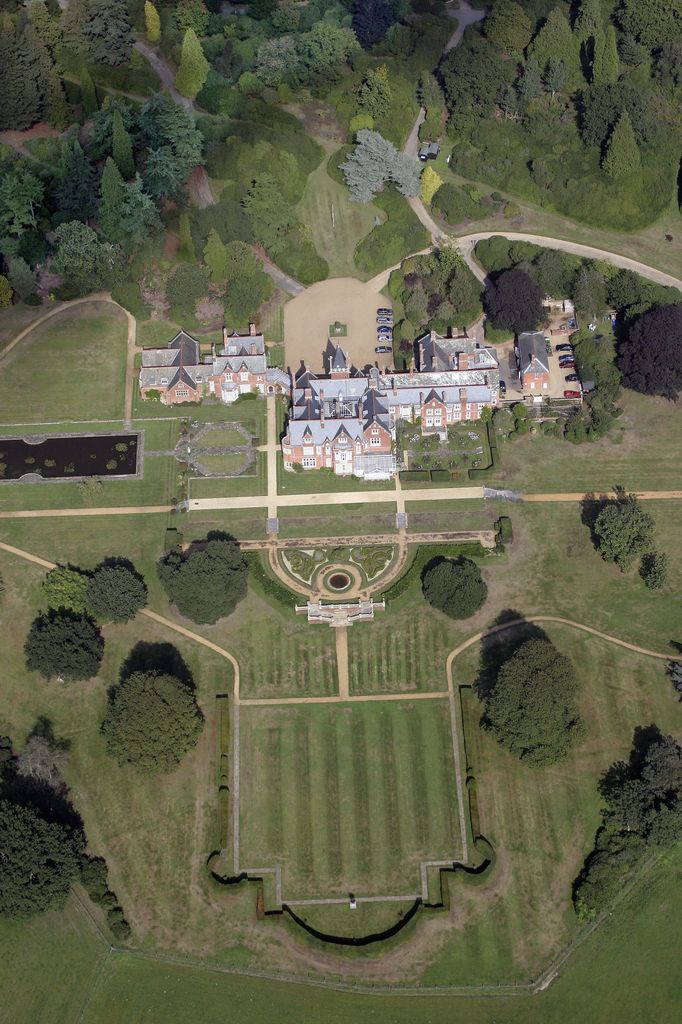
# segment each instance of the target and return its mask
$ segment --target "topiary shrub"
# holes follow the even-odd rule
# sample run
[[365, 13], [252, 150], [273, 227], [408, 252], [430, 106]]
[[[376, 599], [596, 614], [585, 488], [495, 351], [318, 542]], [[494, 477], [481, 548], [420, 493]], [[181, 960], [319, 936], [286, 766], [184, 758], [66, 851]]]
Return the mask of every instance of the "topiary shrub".
[[487, 597], [487, 587], [478, 566], [471, 560], [464, 558], [454, 560], [441, 558], [427, 565], [422, 574], [422, 591], [425, 598], [432, 606], [454, 619], [468, 618], [481, 608]]

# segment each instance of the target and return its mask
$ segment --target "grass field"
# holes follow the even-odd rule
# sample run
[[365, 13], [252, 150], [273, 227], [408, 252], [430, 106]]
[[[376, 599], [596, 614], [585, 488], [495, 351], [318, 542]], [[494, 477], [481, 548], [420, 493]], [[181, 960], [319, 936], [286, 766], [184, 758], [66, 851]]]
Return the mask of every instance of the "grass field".
[[81, 305], [54, 317], [30, 333], [8, 356], [0, 376], [0, 415], [3, 421], [10, 423], [26, 421], [38, 422], [64, 419], [113, 418], [123, 415], [124, 382], [126, 355], [127, 325], [123, 313], [110, 305], [93, 302]]
[[289, 472], [284, 469], [282, 455], [278, 451], [277, 456], [277, 479], [278, 494], [301, 494], [336, 493], [345, 491], [388, 490], [395, 489], [394, 481], [362, 481], [352, 476], [339, 476], [330, 471], [322, 470], [309, 470], [298, 472]]
[[[667, 678], [664, 664], [633, 654], [563, 626], [548, 625], [544, 630], [556, 646], [572, 660], [581, 685], [581, 709], [587, 736], [565, 762], [549, 768], [532, 769], [508, 754], [478, 726], [482, 708], [471, 692], [464, 697], [469, 772], [476, 777], [481, 831], [498, 852], [497, 881], [491, 884], [492, 891], [462, 887], [452, 891], [461, 921], [466, 922], [467, 941], [464, 945], [453, 936], [423, 978], [432, 984], [463, 983], [475, 976], [477, 983], [502, 984], [530, 976], [576, 933], [576, 921], [570, 909], [571, 884], [591, 847], [599, 819], [598, 779], [614, 760], [627, 759], [635, 726], [656, 723], [662, 730], [682, 737], [682, 708]], [[461, 684], [475, 681], [479, 652], [474, 648], [454, 663], [455, 681]]]
[[[356, 245], [373, 229], [377, 217], [381, 223], [386, 219], [385, 213], [372, 203], [350, 203], [347, 187], [333, 180], [327, 172], [327, 164], [330, 158], [327, 152], [322, 162], [308, 178], [304, 194], [297, 208], [300, 219], [310, 226], [314, 243], [318, 253], [329, 262], [329, 277], [356, 277], [364, 281], [369, 275], [359, 272], [354, 259]], [[332, 222], [332, 205], [334, 210], [334, 226]]]
[[618, 402], [624, 412], [606, 437], [592, 443], [577, 445], [538, 434], [510, 442], [502, 442], [500, 447], [501, 467], [494, 477], [495, 485], [502, 484], [531, 492], [554, 491], [607, 491], [618, 483], [631, 490], [682, 489], [682, 402], [673, 402], [624, 390]]
[[248, 707], [241, 710], [242, 773], [240, 864], [258, 867], [282, 864], [284, 898], [342, 897], [352, 890], [356, 895], [415, 894], [420, 891], [419, 864], [424, 860], [455, 858], [460, 850], [454, 795], [454, 773], [448, 706], [445, 700], [406, 702], [385, 704]]
[[[245, 474], [235, 477], [225, 477], [213, 478], [195, 477], [191, 479], [190, 493], [192, 498], [205, 497], [254, 495], [265, 494], [267, 490], [267, 461], [265, 453], [258, 452], [254, 463]], [[197, 513], [192, 513], [193, 518]]]
[[349, 634], [349, 659], [351, 693], [373, 693], [446, 689], [444, 666], [445, 656], [453, 645], [451, 624], [445, 616], [434, 613], [424, 601], [419, 615], [414, 615], [414, 604], [402, 611], [393, 611], [389, 619], [382, 623], [383, 612], [377, 612], [374, 623], [358, 623]]
[[0, 311], [0, 353], [16, 335], [33, 321], [39, 318], [46, 311], [39, 307], [34, 307], [21, 304], [11, 306]]
[[197, 443], [201, 448], [218, 447], [244, 446], [248, 444], [248, 440], [241, 431], [232, 426], [215, 424], [202, 435]]

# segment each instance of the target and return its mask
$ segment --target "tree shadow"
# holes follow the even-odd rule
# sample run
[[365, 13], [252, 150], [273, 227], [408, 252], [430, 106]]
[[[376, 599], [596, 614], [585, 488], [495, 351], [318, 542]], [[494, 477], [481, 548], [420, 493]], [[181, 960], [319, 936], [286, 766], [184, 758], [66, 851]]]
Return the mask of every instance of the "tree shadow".
[[25, 807], [31, 808], [48, 821], [66, 825], [80, 831], [84, 831], [83, 820], [68, 798], [68, 790], [65, 783], [56, 788], [41, 780], [28, 776], [21, 775], [11, 769], [5, 771], [0, 788], [0, 797]]
[[121, 556], [109, 556], [101, 561], [96, 567], [95, 572], [101, 568], [124, 568], [137, 578], [140, 582], [145, 583], [143, 575], [139, 572], [135, 566], [128, 558]]
[[122, 683], [135, 673], [140, 672], [144, 673], [151, 672], [172, 676], [180, 680], [189, 689], [194, 690], [195, 686], [192, 674], [186, 662], [178, 650], [173, 644], [166, 642], [155, 642], [140, 641], [134, 646], [121, 666], [119, 678]]
[[27, 742], [31, 738], [36, 736], [46, 740], [50, 747], [59, 751], [67, 752], [71, 749], [72, 743], [70, 739], [66, 738], [59, 738], [55, 735], [53, 723], [50, 719], [43, 715], [40, 715], [26, 737]]
[[531, 622], [526, 621], [523, 614], [513, 609], [505, 609], [494, 619], [489, 628], [514, 623], [516, 624], [491, 635], [484, 636], [481, 641], [478, 675], [473, 687], [479, 699], [484, 701], [493, 691], [500, 668], [518, 649], [522, 644], [529, 640], [550, 640], [543, 629]]
[[588, 528], [593, 546], [599, 548], [600, 539], [595, 530], [596, 521], [600, 513], [608, 506], [620, 504], [626, 497], [626, 492], [622, 485], [614, 485], [615, 496], [603, 494], [596, 495], [592, 492], [585, 494], [580, 503], [581, 513], [581, 522]]

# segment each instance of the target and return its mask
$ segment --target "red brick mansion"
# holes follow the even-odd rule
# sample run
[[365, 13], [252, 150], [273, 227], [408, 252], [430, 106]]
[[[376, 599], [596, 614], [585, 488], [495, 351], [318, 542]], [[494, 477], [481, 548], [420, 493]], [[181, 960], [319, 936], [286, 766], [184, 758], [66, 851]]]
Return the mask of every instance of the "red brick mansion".
[[495, 350], [478, 344], [467, 338], [444, 338], [431, 331], [418, 340], [415, 346], [418, 369], [408, 372], [381, 372], [375, 367], [363, 372], [351, 366], [345, 353], [338, 347], [333, 351], [327, 373], [315, 374], [305, 366], [295, 374], [292, 383], [292, 406], [286, 434], [282, 440], [284, 468], [290, 471], [296, 463], [307, 469], [331, 468], [338, 475], [354, 475], [367, 479], [388, 479], [396, 473], [395, 425], [398, 420], [420, 421], [422, 433], [446, 437], [448, 425], [478, 419], [483, 409], [497, 404], [499, 389], [499, 364]]
[[256, 392], [263, 394], [290, 394], [290, 378], [282, 369], [268, 367], [264, 338], [252, 323], [248, 335], [228, 334], [224, 328], [222, 346], [217, 353], [213, 345], [211, 354], [201, 357], [199, 342], [182, 329], [165, 348], [143, 348], [142, 353], [142, 364], [139, 375], [140, 394], [143, 399], [154, 398], [168, 405], [189, 402], [200, 402], [204, 397], [213, 396], [228, 404], [233, 402], [241, 395]]

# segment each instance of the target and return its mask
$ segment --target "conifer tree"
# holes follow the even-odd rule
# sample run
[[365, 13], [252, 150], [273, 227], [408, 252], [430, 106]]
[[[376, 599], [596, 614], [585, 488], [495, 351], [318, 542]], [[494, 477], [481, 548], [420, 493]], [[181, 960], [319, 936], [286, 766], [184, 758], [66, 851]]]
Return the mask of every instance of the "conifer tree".
[[132, 140], [124, 125], [120, 111], [116, 110], [113, 115], [112, 128], [112, 156], [122, 176], [126, 180], [132, 178], [135, 172], [135, 165]]
[[592, 79], [593, 83], [600, 85], [613, 83], [617, 81], [619, 70], [619, 61], [617, 49], [615, 29], [613, 25], [608, 25], [606, 32], [599, 32], [593, 39], [593, 52]]
[[[0, 60], [2, 64], [0, 72], [0, 92], [2, 96], [2, 111], [0, 123], [4, 128], [19, 129], [28, 128], [40, 118], [40, 94], [38, 89], [35, 65], [37, 56], [32, 51], [30, 38], [27, 42], [25, 34], [19, 32], [11, 20], [5, 17], [0, 22], [0, 36], [3, 42], [0, 52]], [[29, 25], [34, 37], [36, 31]]]
[[560, 8], [555, 8], [548, 16], [546, 21], [530, 45], [529, 52], [535, 57], [542, 72], [546, 70], [548, 63], [552, 58], [563, 63], [567, 71], [567, 87], [573, 89], [578, 85], [582, 77], [581, 73], [578, 41], [574, 35], [563, 12]]
[[88, 48], [88, 44], [85, 34], [85, 28], [89, 19], [89, 5], [88, 0], [69, 0], [69, 3], [61, 18], [62, 33], [65, 45], [71, 50], [81, 56], [85, 54]]
[[145, 0], [144, 10], [145, 16], [146, 35], [149, 42], [154, 44], [159, 41], [161, 32], [160, 25], [160, 19], [155, 6], [150, 0]]
[[227, 257], [226, 248], [215, 229], [211, 229], [209, 233], [208, 240], [203, 252], [204, 262], [209, 269], [210, 273], [210, 278], [213, 283], [219, 284], [224, 282], [227, 274]]
[[28, 18], [36, 30], [38, 34], [53, 56], [62, 41], [62, 32], [59, 17], [50, 12], [44, 0], [32, 0], [28, 8]]
[[61, 80], [55, 67], [50, 75], [47, 92], [45, 99], [45, 116], [54, 127], [61, 131], [67, 126], [69, 118], [69, 109]]
[[110, 156], [106, 161], [102, 175], [100, 190], [101, 196], [99, 211], [99, 220], [102, 233], [110, 242], [120, 242], [123, 236], [121, 224], [125, 192], [125, 183], [116, 164]]
[[603, 30], [604, 19], [601, 4], [601, 0], [581, 0], [580, 6], [574, 22], [574, 32], [576, 36], [581, 43], [585, 43], [591, 38], [596, 36], [599, 32]]
[[602, 163], [602, 169], [615, 181], [621, 180], [641, 169], [641, 159], [631, 121], [628, 112], [624, 111], [616, 123], [610, 136]]
[[83, 64], [80, 70], [80, 79], [81, 93], [84, 111], [87, 116], [91, 116], [97, 112], [99, 106], [97, 96], [96, 88], [87, 67]]
[[206, 80], [210, 66], [203, 52], [202, 48], [196, 35], [192, 29], [188, 29], [185, 33], [182, 46], [180, 67], [175, 80], [175, 86], [182, 95], [193, 99], [202, 88]]
[[183, 261], [190, 263], [196, 262], [196, 255], [191, 230], [189, 215], [185, 212], [180, 215], [179, 224], [179, 247], [178, 254]]
[[89, 0], [89, 17], [83, 30], [88, 46], [89, 59], [93, 62], [116, 66], [128, 60], [131, 54], [133, 38], [130, 20], [125, 0]]
[[75, 220], [86, 221], [96, 215], [98, 207], [97, 174], [76, 138], [72, 143], [63, 143], [58, 172], [58, 183], [55, 190], [57, 209], [54, 221], [55, 225]]
[[424, 203], [429, 204], [431, 203], [436, 193], [443, 183], [443, 179], [439, 175], [431, 166], [427, 166], [422, 173], [421, 178], [421, 198]]

